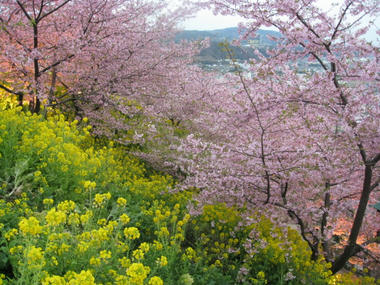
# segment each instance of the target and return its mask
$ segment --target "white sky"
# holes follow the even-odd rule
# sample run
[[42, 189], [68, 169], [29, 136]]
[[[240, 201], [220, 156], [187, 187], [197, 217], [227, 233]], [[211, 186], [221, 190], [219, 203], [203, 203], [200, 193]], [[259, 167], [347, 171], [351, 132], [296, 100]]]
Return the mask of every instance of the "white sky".
[[198, 12], [195, 18], [190, 19], [186, 21], [181, 25], [183, 29], [190, 30], [208, 30], [221, 29], [231, 27], [236, 27], [240, 21], [241, 23], [243, 18], [236, 16], [223, 16], [219, 15], [215, 16], [211, 11], [207, 10], [203, 10]]
[[[196, 14], [194, 18], [188, 20], [181, 24], [181, 28], [188, 30], [208, 30], [221, 29], [231, 27], [237, 27], [238, 23], [243, 21], [243, 18], [236, 16], [220, 16], [222, 15], [215, 16], [212, 11], [208, 10], [201, 10]], [[376, 19], [374, 27], [367, 33], [366, 39], [373, 41], [378, 44], [380, 44], [380, 37], [376, 35], [376, 30], [380, 29], [380, 17]], [[332, 1], [330, 0], [318, 0], [320, 7], [329, 7]], [[181, 2], [181, 0], [168, 0], [170, 4], [174, 5]], [[337, 2], [341, 2], [341, 0]]]

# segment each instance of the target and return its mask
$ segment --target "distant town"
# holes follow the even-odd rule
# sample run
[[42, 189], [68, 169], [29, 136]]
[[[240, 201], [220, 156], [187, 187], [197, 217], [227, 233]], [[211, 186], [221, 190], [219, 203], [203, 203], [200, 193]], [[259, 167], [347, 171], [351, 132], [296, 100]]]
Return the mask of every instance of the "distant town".
[[[245, 40], [242, 41], [240, 46], [233, 45], [233, 41], [238, 40], [240, 36], [238, 28], [230, 28], [206, 31], [186, 30], [181, 32], [176, 35], [176, 41], [187, 40], [191, 41], [198, 40], [202, 40], [207, 38], [211, 41], [209, 47], [202, 49], [199, 55], [195, 58], [195, 62], [205, 70], [219, 72], [223, 74], [236, 71], [232, 62], [232, 58], [242, 69], [247, 69], [249, 66], [248, 61], [253, 58], [257, 58], [255, 51], [257, 50], [266, 57], [267, 51], [276, 47], [276, 43], [275, 39], [281, 37], [281, 33], [270, 30], [258, 30], [255, 37], [249, 37]], [[297, 62], [297, 67], [300, 73], [303, 73], [308, 70], [319, 70], [321, 67], [317, 62], [311, 63], [306, 60]], [[228, 48], [230, 51], [230, 55], [225, 48], [224, 44], [228, 44]]]

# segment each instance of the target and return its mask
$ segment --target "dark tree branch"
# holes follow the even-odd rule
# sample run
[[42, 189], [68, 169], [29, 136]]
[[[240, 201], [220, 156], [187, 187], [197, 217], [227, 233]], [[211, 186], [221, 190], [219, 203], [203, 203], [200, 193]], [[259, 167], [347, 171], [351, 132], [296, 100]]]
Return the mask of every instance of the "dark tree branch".
[[312, 252], [312, 260], [316, 260], [318, 256], [318, 243], [314, 243], [307, 238], [306, 234], [308, 233], [312, 235], [314, 241], [316, 241], [317, 240], [315, 236], [310, 232], [306, 232], [305, 225], [302, 219], [296, 214], [294, 210], [288, 209], [288, 211], [287, 211], [290, 218], [294, 219], [294, 217], [297, 221], [298, 226], [299, 225], [301, 233], [301, 235], [303, 238], [308, 244]]
[[363, 186], [359, 203], [351, 229], [350, 234], [348, 239], [348, 243], [345, 247], [343, 253], [334, 261], [331, 269], [333, 273], [335, 273], [342, 269], [346, 263], [355, 253], [357, 246], [357, 240], [363, 221], [365, 213], [368, 203], [371, 190], [372, 171], [373, 166], [369, 165], [365, 166]]
[[[322, 246], [325, 253], [327, 255], [328, 251], [329, 253], [328, 243], [326, 239], [325, 230], [327, 224], [328, 212], [329, 209], [332, 203], [331, 202], [331, 196], [329, 192], [325, 193], [324, 206], [323, 213], [321, 221], [321, 228], [322, 242]], [[327, 181], [325, 188], [326, 186], [326, 190], [328, 191], [330, 187], [330, 185]]]
[[24, 6], [24, 4], [23, 4], [18, 0], [16, 1], [19, 6], [25, 15], [28, 19], [30, 21], [33, 23], [33, 20], [26, 10]]
[[339, 26], [340, 26], [349, 8], [353, 3], [352, 1], [348, 3], [343, 12], [334, 30], [333, 34], [331, 38], [331, 42], [328, 44], [330, 45], [333, 40], [334, 40], [336, 35], [339, 30]]
[[366, 153], [364, 148], [362, 144], [363, 143], [358, 143], [358, 145], [357, 145], [359, 148], [360, 154], [364, 163], [368, 162], [367, 161]]
[[41, 3], [39, 12], [36, 18], [37, 19], [39, 19], [42, 13], [43, 9], [45, 5], [44, 4], [44, 0], [42, 0]]
[[371, 193], [375, 188], [379, 186], [380, 180], [380, 178], [378, 178], [375, 183], [372, 184], [370, 188]]
[[4, 90], [9, 93], [20, 96], [20, 95], [24, 95], [24, 94], [23, 92], [19, 92], [12, 90], [5, 86], [1, 84], [0, 83], [0, 88]]
[[76, 98], [72, 97], [74, 98], [69, 98], [65, 100], [59, 102], [47, 104], [46, 107], [53, 107], [64, 104], [70, 102], [79, 100], [80, 99]]
[[[307, 243], [312, 252], [312, 260], [316, 260], [318, 256], [318, 243], [319, 243], [317, 238], [312, 232], [308, 231], [306, 231], [306, 228], [304, 223], [302, 219], [297, 215], [295, 211], [291, 209], [286, 206], [276, 202], [277, 203], [270, 203], [273, 205], [281, 208], [286, 210], [288, 215], [292, 220], [296, 219], [298, 225], [299, 225], [300, 229], [300, 233], [302, 237]], [[307, 237], [307, 234], [310, 234], [312, 236], [314, 243]]]
[[42, 15], [41, 17], [36, 19], [37, 22], [38, 20], [38, 22], [42, 20], [44, 18], [55, 12], [64, 6], [69, 2], [72, 0], [67, 0], [62, 3], [62, 4], [51, 10]]
[[305, 27], [313, 34], [319, 39], [321, 38], [317, 32], [309, 25], [301, 15], [297, 12], [295, 14], [296, 16]]
[[74, 57], [76, 55], [72, 54], [68, 56], [63, 59], [59, 60], [47, 67], [43, 69], [39, 72], [40, 75], [49, 70], [52, 68], [56, 67], [57, 66], [63, 62], [64, 62]]
[[368, 162], [373, 166], [375, 166], [376, 163], [379, 162], [380, 158], [380, 153], [379, 153], [375, 155], [373, 159]]

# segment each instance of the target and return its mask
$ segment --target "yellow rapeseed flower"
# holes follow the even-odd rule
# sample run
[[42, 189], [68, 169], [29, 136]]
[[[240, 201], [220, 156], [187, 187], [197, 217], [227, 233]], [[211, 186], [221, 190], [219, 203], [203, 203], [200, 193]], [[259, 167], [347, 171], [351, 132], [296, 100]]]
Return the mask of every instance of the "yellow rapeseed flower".
[[94, 202], [94, 206], [99, 207], [101, 207], [106, 201], [110, 200], [111, 196], [111, 195], [109, 192], [104, 194], [99, 194], [99, 193], [95, 195]]
[[58, 250], [58, 255], [62, 255], [63, 253], [68, 252], [71, 247], [71, 246], [65, 243], [62, 243], [59, 249]]
[[91, 181], [87, 180], [88, 181], [84, 181], [83, 184], [84, 188], [90, 190], [90, 189], [94, 189], [96, 186], [96, 182]]
[[27, 218], [29, 219], [24, 218], [19, 222], [19, 226], [20, 230], [23, 234], [26, 234], [37, 235], [41, 233], [43, 228], [42, 227], [37, 219], [37, 218], [33, 217]]
[[148, 283], [150, 285], [162, 285], [164, 284], [162, 279], [160, 277], [154, 276], [151, 278], [150, 279]]
[[142, 250], [138, 249], [136, 250], [134, 250], [132, 254], [133, 256], [136, 260], [140, 260], [144, 258], [144, 252]]
[[47, 213], [45, 218], [48, 225], [51, 226], [57, 226], [61, 224], [66, 222], [66, 213], [62, 211], [57, 211], [55, 210], [57, 209], [53, 208]]
[[68, 224], [71, 225], [79, 225], [80, 223], [80, 215], [77, 213], [71, 213], [68, 217]]
[[124, 207], [126, 205], [127, 201], [125, 198], [120, 197], [117, 199], [117, 203], [120, 207]]
[[163, 267], [167, 265], [168, 263], [167, 258], [166, 256], [162, 256], [156, 260], [156, 263], [161, 267]]
[[91, 257], [89, 262], [91, 266], [92, 265], [94, 266], [98, 266], [102, 263], [101, 262], [100, 258], [92, 257]]
[[42, 282], [42, 285], [63, 285], [67, 284], [64, 278], [64, 277], [59, 276], [55, 275], [51, 276], [49, 276], [45, 278]]
[[47, 198], [43, 200], [43, 204], [46, 205], [51, 205], [55, 202], [53, 201], [55, 200]]
[[139, 249], [140, 249], [145, 253], [147, 253], [149, 251], [150, 247], [148, 243], [144, 242], [140, 244]]
[[156, 230], [155, 233], [156, 235], [161, 238], [169, 236], [170, 234], [167, 228], [168, 227], [163, 227], [157, 232]]
[[141, 263], [132, 263], [126, 271], [126, 273], [130, 278], [131, 283], [139, 284], [143, 284], [143, 282], [146, 278], [148, 275], [150, 271], [150, 268], [146, 266], [145, 266]]
[[117, 245], [118, 250], [123, 253], [129, 250], [129, 246], [126, 244], [120, 241], [119, 241]]
[[80, 218], [82, 225], [86, 224], [90, 218], [91, 218], [93, 214], [91, 210], [87, 210], [85, 214], [80, 216]]
[[10, 249], [9, 251], [11, 255], [21, 252], [23, 248], [23, 246], [19, 245], [17, 246], [15, 246], [11, 248]]
[[162, 242], [161, 244], [159, 241], [155, 240], [153, 243], [154, 246], [157, 251], [164, 249], [163, 248]]
[[45, 262], [44, 255], [42, 249], [38, 247], [32, 246], [30, 249], [26, 250], [25, 256], [27, 261], [28, 267], [31, 269], [41, 269], [44, 265], [45, 267]]
[[127, 268], [130, 266], [131, 262], [131, 260], [124, 256], [125, 257], [123, 257], [119, 259], [118, 260], [122, 267]]
[[99, 226], [103, 226], [107, 224], [107, 220], [103, 218], [101, 220], [100, 218], [97, 222], [97, 223]]
[[104, 260], [110, 259], [112, 256], [112, 255], [111, 251], [106, 250], [102, 250], [100, 253], [100, 258]]
[[79, 274], [75, 273], [74, 272], [72, 277], [67, 284], [72, 285], [95, 285], [95, 279], [90, 270], [84, 271], [83, 269]]
[[120, 221], [124, 224], [126, 224], [130, 222], [130, 219], [128, 215], [126, 214], [122, 214], [120, 217]]
[[138, 229], [135, 227], [129, 227], [124, 229], [124, 234], [126, 238], [132, 240], [136, 239], [140, 237], [140, 233]]
[[90, 245], [90, 243], [82, 241], [80, 241], [78, 245], [78, 249], [80, 253], [84, 253], [85, 252], [89, 249]]
[[67, 213], [67, 212], [72, 211], [74, 210], [76, 205], [75, 202], [67, 200], [66, 200], [62, 202], [57, 205], [57, 209], [60, 211]]
[[18, 234], [18, 230], [16, 229], [12, 229], [10, 230], [6, 233], [5, 233], [4, 237], [9, 241], [11, 239], [16, 235]]

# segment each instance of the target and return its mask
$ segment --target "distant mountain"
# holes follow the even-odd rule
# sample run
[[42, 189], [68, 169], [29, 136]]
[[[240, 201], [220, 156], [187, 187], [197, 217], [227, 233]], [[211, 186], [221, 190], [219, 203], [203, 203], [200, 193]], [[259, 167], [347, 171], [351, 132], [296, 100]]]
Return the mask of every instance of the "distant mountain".
[[[226, 41], [230, 43], [234, 40], [239, 39], [239, 32], [237, 27], [205, 31], [187, 30], [177, 33], [175, 39], [176, 41], [187, 40], [191, 41], [198, 40], [202, 40], [206, 38], [210, 38], [210, 46], [207, 48], [202, 50], [197, 58], [197, 61], [204, 64], [214, 64], [215, 62], [229, 58], [228, 54], [224, 51], [220, 44]], [[242, 46], [237, 47], [231, 45], [230, 48], [231, 49], [235, 59], [242, 60], [247, 60], [254, 57], [254, 50], [258, 49], [261, 53], [265, 55], [267, 50], [276, 47], [276, 42], [267, 37], [269, 36], [277, 38], [281, 37], [281, 33], [270, 30], [258, 30], [256, 33], [256, 37], [247, 39], [242, 42]]]
[[[226, 41], [230, 42], [239, 38], [239, 32], [237, 27], [230, 28], [221, 29], [204, 31], [191, 30], [187, 30], [177, 33], [176, 37], [176, 41], [185, 40], [199, 40], [207, 38], [210, 38], [210, 41], [221, 42]], [[247, 40], [256, 40], [261, 45], [274, 46], [275, 42], [268, 38], [268, 36], [275, 37], [281, 37], [281, 34], [278, 32], [270, 30], [258, 30], [256, 33], [256, 37]]]

